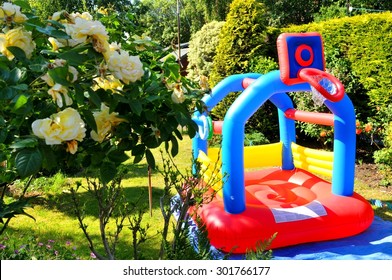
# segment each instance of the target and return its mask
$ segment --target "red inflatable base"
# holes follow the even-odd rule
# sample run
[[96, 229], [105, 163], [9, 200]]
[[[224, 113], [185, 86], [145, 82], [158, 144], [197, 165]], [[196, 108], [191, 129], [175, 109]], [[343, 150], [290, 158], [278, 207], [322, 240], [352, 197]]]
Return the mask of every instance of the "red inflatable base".
[[259, 242], [268, 240], [274, 233], [278, 234], [272, 242], [270, 249], [311, 242], [343, 238], [361, 233], [369, 227], [373, 220], [374, 214], [370, 204], [361, 196], [355, 192], [351, 197], [332, 195], [331, 190], [331, 184], [308, 172], [300, 169], [285, 171], [278, 168], [273, 168], [245, 174], [246, 210], [239, 214], [229, 214], [224, 210], [223, 199], [217, 195], [212, 202], [200, 208], [199, 213], [202, 220], [206, 225], [211, 244], [216, 248], [225, 252], [240, 253], [245, 253], [250, 250], [254, 250]]

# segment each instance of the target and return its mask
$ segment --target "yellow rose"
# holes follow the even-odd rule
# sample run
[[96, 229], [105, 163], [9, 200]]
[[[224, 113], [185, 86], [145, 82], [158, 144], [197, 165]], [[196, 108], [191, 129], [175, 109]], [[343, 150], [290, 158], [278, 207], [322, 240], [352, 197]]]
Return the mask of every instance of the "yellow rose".
[[173, 102], [178, 104], [184, 102], [185, 98], [185, 96], [182, 88], [182, 84], [180, 83], [175, 83], [173, 84], [168, 84], [166, 85], [168, 89], [173, 90], [173, 92], [171, 96]]
[[95, 91], [99, 89], [110, 90], [112, 91], [119, 90], [121, 91], [123, 89], [123, 85], [120, 80], [116, 79], [113, 75], [111, 75], [104, 77], [100, 77], [94, 78], [94, 82], [95, 82], [92, 88]]
[[185, 96], [182, 90], [182, 89], [175, 88], [173, 91], [172, 95], [171, 96], [173, 102], [179, 104], [177, 103], [181, 103], [184, 102], [185, 98]]
[[2, 18], [5, 20], [3, 21], [9, 22], [22, 23], [26, 21], [27, 19], [26, 15], [25, 15], [20, 11], [20, 7], [11, 3], [7, 2], [0, 7], [0, 18]]
[[87, 20], [81, 17], [75, 17], [75, 24], [65, 24], [65, 31], [72, 39], [69, 40], [69, 45], [74, 46], [87, 42], [90, 39], [97, 42], [94, 44], [99, 44], [102, 46], [106, 46], [110, 45], [107, 42], [109, 38], [108, 34], [104, 25], [99, 21]]
[[59, 40], [52, 37], [49, 37], [48, 39], [51, 44], [54, 51], [56, 51], [61, 48], [65, 47], [67, 44], [66, 40], [64, 39]]
[[84, 12], [81, 14], [78, 12], [74, 13], [73, 12], [70, 16], [75, 19], [77, 18], [81, 18], [88, 21], [92, 21], [93, 19], [92, 15], [89, 13], [88, 12]]
[[105, 139], [111, 132], [113, 127], [117, 126], [119, 123], [127, 121], [124, 119], [118, 118], [118, 113], [115, 112], [109, 113], [109, 107], [107, 107], [103, 102], [101, 105], [101, 110], [93, 113], [94, 118], [97, 125], [97, 131], [91, 131], [90, 135], [91, 135], [92, 139], [100, 143], [105, 140]]
[[103, 53], [103, 55], [106, 61], [108, 61], [110, 57], [113, 52], [117, 52], [120, 53], [121, 51], [121, 42], [120, 44], [116, 42], [113, 42], [106, 46], [107, 48]]
[[86, 130], [85, 125], [79, 113], [75, 109], [71, 108], [67, 108], [59, 113], [53, 115], [49, 118], [36, 120], [32, 124], [32, 129], [34, 134], [38, 137], [44, 139], [47, 145], [57, 145], [62, 143], [76, 140], [80, 142], [84, 139]]
[[24, 51], [27, 58], [31, 58], [33, 52], [35, 48], [35, 43], [32, 39], [32, 35], [31, 32], [25, 31], [22, 26], [8, 31], [4, 34], [0, 34], [0, 52], [4, 55], [11, 61], [14, 57], [14, 56], [7, 48], [11, 46], [18, 47]]
[[126, 84], [129, 84], [130, 82], [134, 82], [141, 79], [144, 74], [143, 66], [138, 56], [130, 56], [127, 51], [122, 50], [119, 52], [115, 51], [111, 52], [107, 64], [108, 68], [115, 77], [119, 79]]
[[61, 19], [62, 15], [63, 12], [61, 11], [57, 11], [59, 12], [56, 12], [49, 18], [54, 21], [59, 21]]
[[48, 90], [48, 94], [52, 96], [54, 102], [56, 102], [57, 106], [61, 108], [63, 107], [63, 102], [65, 102], [65, 105], [68, 106], [72, 105], [73, 103], [72, 99], [69, 97], [68, 92], [68, 88], [60, 84], [56, 83]]
[[56, 12], [51, 16], [49, 18], [54, 21], [57, 21], [64, 24], [65, 23], [69, 22], [73, 22], [74, 20], [74, 18], [67, 12], [63, 10], [64, 11], [60, 11]]

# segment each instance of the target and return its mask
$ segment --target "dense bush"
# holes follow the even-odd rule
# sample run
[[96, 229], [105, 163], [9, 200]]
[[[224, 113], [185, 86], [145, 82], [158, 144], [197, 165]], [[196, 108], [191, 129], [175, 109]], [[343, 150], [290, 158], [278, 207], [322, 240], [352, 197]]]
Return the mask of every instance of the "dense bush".
[[374, 152], [374, 160], [376, 164], [378, 164], [380, 170], [383, 175], [384, 179], [382, 183], [386, 186], [392, 185], [392, 106], [391, 104], [384, 109], [379, 110], [374, 118], [369, 118], [368, 125], [372, 125], [370, 131], [380, 131], [382, 136], [383, 148], [379, 150]]
[[334, 4], [330, 6], [324, 6], [320, 8], [319, 12], [314, 15], [314, 20], [315, 22], [319, 22], [328, 20], [336, 18], [340, 18], [346, 16], [347, 16], [347, 8], [343, 7], [338, 4]]
[[[270, 48], [271, 44], [269, 39], [272, 35], [267, 33], [267, 23], [266, 10], [264, 5], [254, 0], [247, 0], [245, 1], [233, 1], [226, 22], [222, 28], [210, 78], [211, 86], [215, 85], [224, 78], [233, 74], [252, 72], [266, 73], [277, 68], [277, 62], [267, 56], [271, 53]], [[267, 102], [247, 121], [246, 130], [249, 133], [260, 133], [270, 141], [275, 141], [278, 134], [277, 110], [271, 103]], [[231, 93], [213, 109], [213, 116], [218, 119], [223, 119], [228, 109], [239, 93]]]
[[[302, 25], [292, 26], [280, 29], [270, 27], [266, 30], [262, 30], [255, 19], [256, 23], [251, 23], [249, 13], [246, 9], [247, 5], [233, 1], [229, 15], [220, 35], [224, 38], [219, 43], [210, 80], [213, 85], [231, 74], [251, 72], [266, 73], [273, 69], [273, 63], [277, 61], [276, 46], [276, 40], [279, 34], [286, 32], [320, 32], [323, 37], [327, 71], [337, 77], [343, 83], [346, 92], [352, 101], [356, 110], [357, 118], [361, 124], [388, 122], [392, 119], [381, 118], [378, 111], [385, 109], [392, 100], [392, 91], [390, 91], [390, 82], [392, 78], [392, 64], [390, 58], [390, 54], [392, 50], [392, 17], [390, 12], [347, 17], [343, 17], [343, 10], [329, 8], [321, 11], [325, 15], [342, 17], [325, 21]], [[307, 124], [299, 124], [300, 134], [309, 140], [318, 140], [324, 145], [332, 142], [333, 128], [318, 126]], [[296, 94], [292, 96], [298, 109], [313, 111], [327, 110], [314, 104], [311, 94]], [[258, 112], [247, 122], [247, 128], [251, 131], [263, 131], [270, 128], [274, 131], [274, 127], [269, 120], [265, 123], [265, 114]], [[214, 109], [213, 114], [218, 118], [222, 119], [230, 105], [236, 97], [237, 93], [232, 93], [220, 104]], [[375, 143], [372, 139], [381, 139], [381, 130], [368, 131], [367, 136], [361, 135], [359, 139], [359, 145], [365, 146], [371, 143]], [[274, 109], [268, 108], [269, 103], [258, 111], [268, 110], [267, 115], [270, 120]], [[248, 36], [255, 33], [260, 36]], [[358, 134], [364, 129], [358, 128]], [[254, 26], [245, 28], [247, 24]], [[271, 68], [267, 65], [272, 61]], [[247, 41], [244, 47], [244, 37]], [[273, 133], [269, 130], [268, 136]], [[374, 150], [374, 146], [369, 150]]]
[[[345, 72], [351, 73], [357, 77], [356, 83], [362, 84], [365, 91], [369, 97], [370, 105], [374, 113], [377, 106], [384, 107], [392, 102], [392, 91], [390, 91], [390, 82], [392, 79], [392, 64], [390, 59], [390, 55], [392, 51], [392, 14], [388, 12], [380, 14], [370, 14], [352, 17], [346, 17], [323, 22], [291, 27], [282, 29], [282, 32], [301, 32], [316, 31], [321, 33], [323, 37], [327, 63], [327, 68], [332, 68], [340, 63], [339, 60], [343, 59], [343, 64], [349, 67]], [[362, 99], [363, 95], [359, 96], [354, 92], [350, 92], [350, 86], [345, 83], [347, 93], [356, 105], [357, 99]], [[338, 53], [338, 56], [332, 57], [334, 53]], [[366, 111], [361, 108], [361, 113]]]
[[[377, 14], [370, 14], [352, 17], [345, 17], [322, 22], [290, 27], [281, 29], [281, 33], [286, 32], [309, 32], [313, 31], [320, 32], [323, 38], [324, 44], [327, 70], [341, 80], [349, 97], [353, 102], [360, 123], [367, 123], [369, 117], [377, 118], [377, 111], [385, 108], [392, 101], [392, 91], [390, 91], [390, 82], [392, 78], [392, 64], [390, 58], [392, 43], [392, 17], [390, 12]], [[331, 141], [332, 129], [308, 124], [300, 124], [301, 132], [314, 139], [318, 139], [325, 143]], [[310, 101], [311, 95], [294, 95], [295, 102], [301, 105], [301, 109], [314, 110], [313, 105]], [[370, 142], [362, 137], [358, 140]]]
[[200, 79], [201, 76], [209, 77], [212, 68], [213, 60], [216, 54], [216, 48], [218, 44], [219, 40], [219, 34], [224, 23], [225, 22], [219, 21], [213, 21], [203, 26], [198, 32], [193, 35], [189, 43], [188, 62], [189, 60], [188, 69], [188, 77], [191, 79], [196, 81]]
[[261, 48], [262, 42], [266, 40], [267, 19], [266, 18], [266, 9], [264, 5], [255, 0], [235, 0], [231, 3], [229, 13], [220, 34], [220, 39], [216, 51], [217, 53], [214, 59], [214, 64], [210, 79], [211, 85], [215, 85], [224, 78], [232, 74], [238, 73], [242, 73], [248, 70], [249, 65], [249, 61], [253, 56], [262, 55], [264, 50]]

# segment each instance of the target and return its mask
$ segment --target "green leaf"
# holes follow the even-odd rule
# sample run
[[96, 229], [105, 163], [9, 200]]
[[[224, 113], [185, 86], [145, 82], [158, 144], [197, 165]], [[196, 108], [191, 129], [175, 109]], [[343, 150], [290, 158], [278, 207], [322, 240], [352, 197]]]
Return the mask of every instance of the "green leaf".
[[83, 87], [79, 84], [78, 83], [74, 83], [74, 86], [73, 84], [75, 91], [75, 99], [78, 104], [84, 104], [85, 97], [84, 95], [84, 91]]
[[0, 218], [12, 218], [16, 216], [17, 215], [24, 215], [31, 218], [35, 221], [35, 218], [29, 214], [27, 214], [23, 209], [30, 206], [29, 201], [37, 196], [32, 196], [27, 198], [22, 198], [16, 201], [12, 202], [8, 204], [4, 204], [3, 202], [0, 202]]
[[145, 145], [143, 144], [138, 144], [140, 145], [136, 145], [132, 150], [132, 155], [135, 156], [142, 155], [143, 157], [145, 150]]
[[28, 60], [25, 53], [21, 48], [14, 46], [10, 46], [6, 48], [15, 56], [15, 58], [23, 62], [27, 62]]
[[54, 20], [46, 20], [50, 25], [58, 27], [60, 29], [65, 29], [65, 26], [59, 22]]
[[174, 157], [178, 154], [179, 150], [178, 142], [176, 137], [174, 136], [173, 136], [170, 138], [172, 146], [171, 151], [171, 155]]
[[87, 124], [92, 130], [97, 131], [97, 125], [94, 117], [92, 112], [89, 110], [82, 110], [82, 114]]
[[40, 170], [42, 163], [42, 156], [39, 150], [37, 149], [33, 149], [27, 148], [29, 149], [23, 149], [18, 152], [15, 159], [15, 163], [18, 174], [23, 178], [25, 178], [36, 173]]
[[68, 81], [67, 76], [68, 78], [68, 67], [66, 66], [62, 67], [58, 67], [51, 69], [48, 71], [48, 75], [52, 78], [54, 82], [65, 86], [69, 86], [72, 84]]
[[116, 165], [112, 162], [103, 162], [100, 169], [100, 174], [102, 182], [105, 184], [109, 183], [112, 179], [113, 180], [116, 175], [117, 171]]
[[51, 148], [51, 147], [47, 145], [44, 145], [40, 147], [40, 150], [43, 156], [43, 158], [42, 167], [48, 170], [52, 170], [56, 168], [57, 166], [57, 161], [55, 152]]
[[5, 130], [0, 129], [0, 143], [4, 143], [6, 139], [8, 134], [6, 130], [4, 129]]
[[23, 76], [23, 72], [22, 70], [18, 68], [13, 68], [9, 73], [8, 79], [6, 81], [10, 83], [11, 84], [17, 84]]
[[14, 110], [17, 110], [24, 106], [28, 101], [29, 97], [29, 96], [22, 94], [20, 94], [17, 98], [17, 99], [14, 106]]
[[17, 90], [23, 91], [27, 91], [28, 89], [28, 85], [26, 84], [17, 84], [19, 85], [15, 85], [11, 87]]
[[131, 108], [132, 111], [139, 116], [140, 116], [143, 110], [143, 108], [141, 102], [137, 100], [133, 100], [129, 102], [129, 104]]
[[66, 33], [64, 31], [58, 30], [54, 30], [50, 31], [50, 36], [55, 38], [64, 39], [70, 39], [70, 36]]
[[88, 60], [89, 60], [89, 56], [85, 54], [81, 54], [73, 50], [67, 52], [65, 52], [59, 55], [59, 58], [66, 60], [67, 60], [68, 64], [74, 66], [78, 66], [84, 63]]
[[155, 165], [156, 165], [154, 156], [153, 155], [151, 151], [149, 150], [151, 149], [147, 149], [146, 152], [145, 152], [148, 165], [153, 169], [155, 169]]
[[15, 149], [32, 148], [36, 147], [38, 143], [37, 139], [35, 138], [27, 138], [16, 142], [10, 146], [10, 148]]
[[89, 90], [89, 98], [92, 103], [98, 108], [100, 108], [102, 102], [100, 98], [96, 92], [92, 90]]
[[108, 155], [108, 158], [112, 161], [117, 163], [121, 163], [124, 162], [129, 159], [129, 156], [122, 150], [113, 150], [115, 151], [111, 151]]
[[136, 164], [140, 162], [143, 158], [144, 155], [138, 155], [134, 157], [134, 159], [133, 163]]
[[97, 166], [101, 165], [101, 164], [105, 157], [105, 154], [103, 152], [99, 151], [95, 151], [95, 152], [91, 154], [91, 163], [93, 166]]
[[[57, 38], [62, 39], [69, 39], [71, 38], [68, 34], [63, 31], [57, 29], [52, 26], [48, 25], [44, 28], [36, 25], [31, 24], [29, 25], [34, 26], [37, 31], [48, 36]], [[53, 22], [52, 20], [51, 22]], [[61, 27], [60, 25], [59, 27]]]
[[13, 111], [18, 114], [24, 115], [30, 112], [33, 108], [32, 102], [30, 96], [23, 94], [19, 94], [21, 95], [16, 96], [13, 101], [14, 104]]
[[147, 98], [149, 98], [153, 99], [148, 101], [153, 101], [154, 97], [159, 98], [155, 93], [160, 89], [160, 86], [158, 82], [157, 81], [153, 81], [151, 84], [145, 91], [147, 94], [152, 94]]
[[175, 129], [174, 132], [176, 135], [178, 139], [183, 140], [183, 137], [181, 132], [177, 129]]
[[26, 11], [30, 11], [31, 10], [31, 6], [30, 6], [28, 1], [22, 0], [16, 0], [12, 1], [12, 4], [19, 6], [22, 10]]
[[10, 87], [6, 87], [6, 88], [0, 90], [0, 101], [1, 99], [8, 100], [14, 98], [16, 96], [17, 92], [16, 90]]

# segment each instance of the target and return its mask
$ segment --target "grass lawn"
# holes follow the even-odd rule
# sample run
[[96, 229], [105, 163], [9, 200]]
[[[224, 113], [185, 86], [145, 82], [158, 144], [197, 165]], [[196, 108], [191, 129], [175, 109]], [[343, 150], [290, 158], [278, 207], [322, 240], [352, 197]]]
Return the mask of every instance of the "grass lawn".
[[[26, 212], [35, 217], [36, 221], [24, 216], [19, 216], [11, 221], [7, 230], [0, 238], [0, 243], [9, 245], [14, 244], [15, 249], [33, 238], [35, 242], [45, 244], [51, 243], [51, 246], [60, 246], [61, 250], [68, 250], [82, 259], [91, 259], [90, 252], [85, 238], [74, 214], [69, 191], [69, 187], [82, 178], [66, 178], [61, 174], [57, 174], [54, 178], [38, 180], [32, 184], [31, 191], [41, 193], [41, 200]], [[153, 198], [152, 216], [147, 212], [143, 218], [143, 222], [150, 225], [148, 232], [148, 240], [140, 246], [142, 257], [146, 259], [158, 259], [161, 240], [160, 232], [163, 228], [163, 220], [159, 204], [159, 199], [163, 193], [163, 176], [154, 170], [152, 176]], [[131, 165], [131, 170], [123, 181], [124, 190], [129, 201], [134, 201], [142, 197], [141, 201], [145, 207], [148, 207], [148, 177], [146, 161], [135, 165]], [[85, 191], [81, 190], [79, 194], [86, 206], [85, 217], [85, 223], [89, 225], [88, 230], [96, 244], [101, 244], [98, 223], [97, 208], [92, 200], [87, 196]], [[355, 191], [359, 193], [367, 199], [378, 199], [391, 202], [391, 192], [379, 187], [371, 187], [357, 179]], [[175, 158], [176, 163], [183, 172], [189, 172], [191, 165], [191, 140], [185, 135], [184, 140], [180, 142], [180, 154]], [[118, 247], [116, 259], [132, 259], [132, 242], [131, 231], [125, 227], [122, 233]], [[374, 207], [376, 215], [388, 220], [392, 220], [392, 210], [387, 208], [378, 208]], [[160, 153], [158, 148], [155, 152], [158, 167], [162, 166]]]

